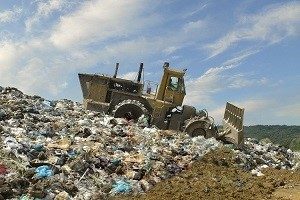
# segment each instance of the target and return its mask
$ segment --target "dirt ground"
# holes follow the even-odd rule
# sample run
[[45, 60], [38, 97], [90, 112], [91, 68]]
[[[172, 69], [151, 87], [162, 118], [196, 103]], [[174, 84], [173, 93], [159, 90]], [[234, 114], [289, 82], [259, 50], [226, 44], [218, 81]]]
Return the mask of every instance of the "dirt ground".
[[181, 200], [208, 199], [228, 199], [248, 199], [246, 200], [255, 199], [291, 199], [293, 200], [300, 199], [300, 171], [294, 172], [285, 170], [269, 169], [263, 171], [264, 176], [257, 177], [233, 165], [233, 155], [231, 151], [226, 149], [223, 149], [208, 153], [201, 161], [199, 161], [193, 164], [190, 169], [183, 172], [177, 176], [159, 183], [145, 194], [136, 197], [122, 196], [115, 199], [132, 199], [136, 200], [140, 199], [145, 200], [172, 199]]

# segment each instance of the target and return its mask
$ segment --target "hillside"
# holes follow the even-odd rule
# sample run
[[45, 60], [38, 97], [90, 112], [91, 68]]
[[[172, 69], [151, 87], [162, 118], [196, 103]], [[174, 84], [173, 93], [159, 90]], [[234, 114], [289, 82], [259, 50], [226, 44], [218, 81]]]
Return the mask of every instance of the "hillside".
[[300, 126], [296, 126], [278, 125], [256, 125], [254, 126], [245, 126], [245, 136], [248, 137], [255, 138], [259, 140], [263, 139], [264, 138], [268, 138], [274, 143], [285, 146], [286, 147], [291, 148], [294, 150], [300, 150], [300, 145], [299, 141], [300, 137]]

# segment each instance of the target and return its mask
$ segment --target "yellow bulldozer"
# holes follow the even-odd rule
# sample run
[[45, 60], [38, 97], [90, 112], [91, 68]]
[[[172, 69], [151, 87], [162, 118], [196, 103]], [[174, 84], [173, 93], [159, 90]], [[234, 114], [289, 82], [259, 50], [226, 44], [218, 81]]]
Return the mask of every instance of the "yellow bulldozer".
[[232, 104], [227, 102], [223, 120], [223, 127], [221, 132], [214, 123], [214, 119], [208, 115], [206, 110], [197, 111], [195, 107], [187, 105], [182, 105], [186, 93], [184, 79], [186, 70], [179, 70], [170, 68], [168, 63], [164, 63], [163, 68], [163, 75], [160, 83], [153, 92], [150, 84], [145, 84], [142, 78], [144, 68], [141, 62], [135, 81], [119, 78], [117, 76], [119, 67], [119, 63], [116, 64], [115, 72], [113, 76], [107, 76], [99, 74], [78, 74], [84, 99], [83, 104], [86, 109], [106, 113], [118, 118], [124, 118], [137, 121], [142, 116], [147, 117], [149, 124], [157, 126], [159, 129], [178, 130], [186, 133], [193, 137], [201, 135], [207, 138], [212, 137], [234, 144], [238, 146], [242, 146], [244, 141], [243, 130], [243, 120], [244, 110]]

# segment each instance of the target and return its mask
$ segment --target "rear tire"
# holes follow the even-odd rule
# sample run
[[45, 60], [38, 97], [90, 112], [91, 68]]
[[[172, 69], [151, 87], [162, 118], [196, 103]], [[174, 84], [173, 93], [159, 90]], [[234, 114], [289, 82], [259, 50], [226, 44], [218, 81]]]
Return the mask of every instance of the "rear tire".
[[206, 138], [212, 137], [216, 134], [216, 130], [212, 129], [212, 125], [208, 118], [202, 118], [200, 119], [196, 117], [194, 118], [192, 118], [185, 121], [184, 132], [185, 132], [192, 137], [203, 136]]
[[143, 104], [136, 100], [124, 100], [115, 106], [115, 108], [112, 112], [112, 115], [116, 118], [125, 118], [128, 120], [132, 120], [137, 121], [140, 116], [149, 114], [148, 113], [148, 111]]

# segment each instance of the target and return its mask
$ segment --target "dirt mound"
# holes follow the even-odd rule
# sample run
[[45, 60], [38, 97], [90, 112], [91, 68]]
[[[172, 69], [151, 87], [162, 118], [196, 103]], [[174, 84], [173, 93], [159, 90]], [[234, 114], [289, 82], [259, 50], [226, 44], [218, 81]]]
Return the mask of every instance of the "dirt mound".
[[[284, 195], [293, 190], [300, 184], [300, 173], [281, 169], [279, 170], [270, 168], [263, 170], [264, 176], [255, 176], [248, 172], [243, 170], [235, 165], [234, 159], [234, 155], [230, 149], [223, 148], [209, 153], [203, 157], [200, 161], [194, 163], [191, 168], [181, 173], [177, 176], [159, 183], [146, 194], [135, 197], [126, 197], [122, 196], [121, 199], [145, 199], [149, 200], [166, 199], [238, 199], [286, 199]], [[278, 188], [285, 188], [284, 192], [280, 191], [283, 189], [277, 191]]]

